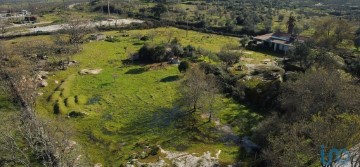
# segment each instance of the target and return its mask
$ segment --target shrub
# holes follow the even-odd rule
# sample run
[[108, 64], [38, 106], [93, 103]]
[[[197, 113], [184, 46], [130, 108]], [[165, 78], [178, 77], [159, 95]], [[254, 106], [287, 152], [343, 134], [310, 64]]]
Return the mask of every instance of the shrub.
[[69, 117], [74, 118], [82, 118], [86, 115], [84, 113], [76, 111], [71, 111], [68, 115]]
[[54, 107], [54, 114], [63, 114], [67, 112], [67, 109], [62, 98], [59, 98], [55, 104]]
[[218, 56], [220, 60], [224, 62], [229, 66], [233, 65], [234, 64], [239, 62], [240, 60], [240, 54], [235, 52], [222, 52], [218, 53]]
[[144, 36], [139, 39], [143, 41], [148, 41], [149, 39], [149, 37], [148, 36]]
[[65, 105], [68, 107], [75, 107], [76, 106], [75, 97], [69, 97], [65, 99]]
[[86, 104], [88, 100], [86, 96], [82, 95], [78, 95], [76, 96], [75, 97], [75, 102], [80, 105], [82, 105]]
[[61, 92], [62, 91], [55, 91], [48, 99], [49, 102], [54, 102], [58, 99], [59, 99]]
[[184, 47], [183, 51], [184, 49], [183, 57], [195, 57], [195, 51], [196, 51], [195, 47], [194, 47], [190, 45], [189, 45], [185, 47]]
[[157, 46], [154, 48], [147, 45], [145, 45], [138, 51], [139, 59], [139, 60], [148, 63], [159, 62], [168, 60], [168, 57], [166, 53], [166, 48], [163, 46]]
[[189, 62], [186, 61], [182, 61], [182, 63], [181, 61], [178, 67], [178, 69], [181, 73], [185, 73], [189, 67], [190, 66]]

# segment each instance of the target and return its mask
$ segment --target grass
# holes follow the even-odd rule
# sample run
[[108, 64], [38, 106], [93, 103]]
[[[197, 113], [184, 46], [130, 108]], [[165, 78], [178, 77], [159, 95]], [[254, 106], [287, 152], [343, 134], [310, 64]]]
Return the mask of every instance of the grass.
[[[86, 116], [81, 119], [67, 119], [67, 121], [75, 126], [78, 132], [75, 138], [82, 146], [89, 155], [90, 159], [93, 163], [101, 163], [106, 166], [111, 165], [118, 166], [125, 163], [132, 154], [139, 152], [138, 143], [148, 143], [152, 145], [159, 145], [168, 150], [181, 150], [201, 154], [207, 150], [214, 154], [219, 150], [223, 151], [220, 157], [220, 161], [225, 164], [230, 164], [236, 161], [238, 146], [233, 146], [214, 140], [212, 135], [206, 136], [182, 130], [174, 127], [176, 120], [174, 113], [179, 112], [176, 107], [178, 103], [178, 88], [182, 79], [176, 65], [171, 65], [161, 69], [152, 69], [137, 73], [130, 72], [144, 67], [140, 65], [125, 65], [120, 61], [127, 58], [127, 53], [136, 51], [143, 45], [133, 45], [142, 42], [136, 38], [137, 34], [147, 34], [155, 31], [157, 35], [153, 41], [147, 43], [160, 44], [168, 41], [169, 31], [172, 37], [177, 37], [184, 46], [189, 44], [217, 53], [225, 44], [237, 42], [237, 38], [212, 35], [190, 31], [187, 38], [185, 31], [173, 28], [159, 28], [150, 30], [133, 30], [120, 33], [115, 31], [104, 32], [108, 35], [119, 36], [120, 42], [113, 43], [102, 41], [91, 42], [83, 45], [83, 51], [72, 58], [80, 62], [80, 67], [72, 67], [65, 71], [58, 71], [48, 80], [49, 86], [39, 90], [45, 94], [37, 100], [37, 109], [42, 116], [53, 117], [54, 109], [64, 116], [72, 111], [84, 112]], [[217, 103], [220, 111], [219, 116], [224, 123], [231, 122], [226, 115], [236, 115], [242, 111], [251, 115], [251, 111], [229, 99], [221, 97]], [[99, 75], [78, 75], [79, 70], [87, 68], [99, 68], [103, 69]], [[208, 124], [200, 129], [205, 131], [211, 129], [214, 125]], [[55, 84], [54, 80], [63, 81], [60, 85]], [[122, 33], [130, 34], [130, 37], [123, 37]], [[252, 120], [254, 126], [257, 122]], [[240, 129], [236, 133], [240, 134]]]

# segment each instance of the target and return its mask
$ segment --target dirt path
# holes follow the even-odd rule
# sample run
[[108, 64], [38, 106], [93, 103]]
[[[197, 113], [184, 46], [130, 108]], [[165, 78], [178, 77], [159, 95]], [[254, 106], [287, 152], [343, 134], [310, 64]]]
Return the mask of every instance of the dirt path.
[[[231, 126], [223, 124], [221, 122], [219, 118], [213, 118], [212, 120], [214, 121], [216, 128], [217, 132], [221, 134], [222, 138], [220, 139], [221, 141], [231, 145], [239, 145], [240, 147], [240, 137], [234, 133], [234, 132]], [[208, 119], [209, 115], [208, 113], [205, 113], [200, 116], [203, 117], [201, 118]]]
[[[123, 26], [128, 25], [132, 23], [143, 23], [143, 21], [142, 20], [132, 19], [114, 19], [116, 20], [111, 20], [94, 22], [90, 22], [89, 25], [90, 27], [103, 26], [101, 25], [112, 26]], [[55, 32], [60, 30], [67, 26], [67, 24], [55, 24], [57, 25], [42, 26], [44, 27], [29, 28], [29, 32], [33, 32], [31, 33], [38, 32]]]

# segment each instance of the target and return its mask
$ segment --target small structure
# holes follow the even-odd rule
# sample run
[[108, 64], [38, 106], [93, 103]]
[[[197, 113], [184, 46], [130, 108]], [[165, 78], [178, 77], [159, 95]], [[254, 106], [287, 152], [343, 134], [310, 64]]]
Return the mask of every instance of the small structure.
[[18, 13], [21, 15], [26, 16], [32, 15], [30, 14], [32, 13], [26, 10], [20, 10], [22, 11]]
[[258, 43], [260, 43], [270, 48], [273, 48], [274, 51], [281, 51], [286, 52], [293, 47], [296, 42], [298, 42], [302, 43], [310, 39], [307, 37], [295, 35], [287, 33], [279, 32], [275, 32], [277, 33], [273, 33], [257, 36], [252, 39]]

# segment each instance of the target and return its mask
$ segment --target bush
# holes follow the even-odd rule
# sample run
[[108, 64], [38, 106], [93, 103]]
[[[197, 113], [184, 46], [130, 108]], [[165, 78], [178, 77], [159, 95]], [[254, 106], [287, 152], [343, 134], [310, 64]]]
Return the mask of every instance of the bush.
[[87, 101], [88, 101], [86, 96], [82, 95], [79, 95], [75, 96], [75, 102], [80, 105], [83, 105], [87, 103]]
[[185, 73], [190, 66], [189, 62], [185, 61], [184, 61], [180, 62], [180, 63], [178, 67], [178, 69], [181, 73]]
[[55, 104], [54, 107], [54, 114], [65, 114], [67, 111], [67, 109], [62, 98], [59, 98]]
[[68, 107], [75, 107], [76, 106], [75, 97], [69, 97], [65, 99], [65, 105]]
[[158, 62], [167, 61], [169, 57], [168, 56], [166, 53], [166, 48], [163, 46], [158, 46], [154, 48], [147, 45], [145, 45], [138, 51], [139, 59], [139, 60], [143, 62], [150, 63]]
[[188, 45], [182, 50], [184, 50], [183, 57], [195, 57], [195, 51], [196, 51], [195, 47], [191, 46], [192, 45]]
[[148, 41], [149, 39], [149, 37], [148, 36], [144, 36], [139, 39], [143, 41]]
[[233, 65], [234, 64], [239, 62], [240, 60], [240, 54], [235, 52], [222, 52], [218, 53], [218, 56], [220, 60], [224, 62], [229, 66]]
[[68, 115], [69, 117], [74, 118], [82, 118], [86, 115], [84, 113], [75, 111], [71, 111]]
[[51, 95], [48, 99], [48, 101], [53, 103], [54, 102], [58, 99], [59, 99], [61, 92], [62, 91], [56, 91], [52, 94]]

